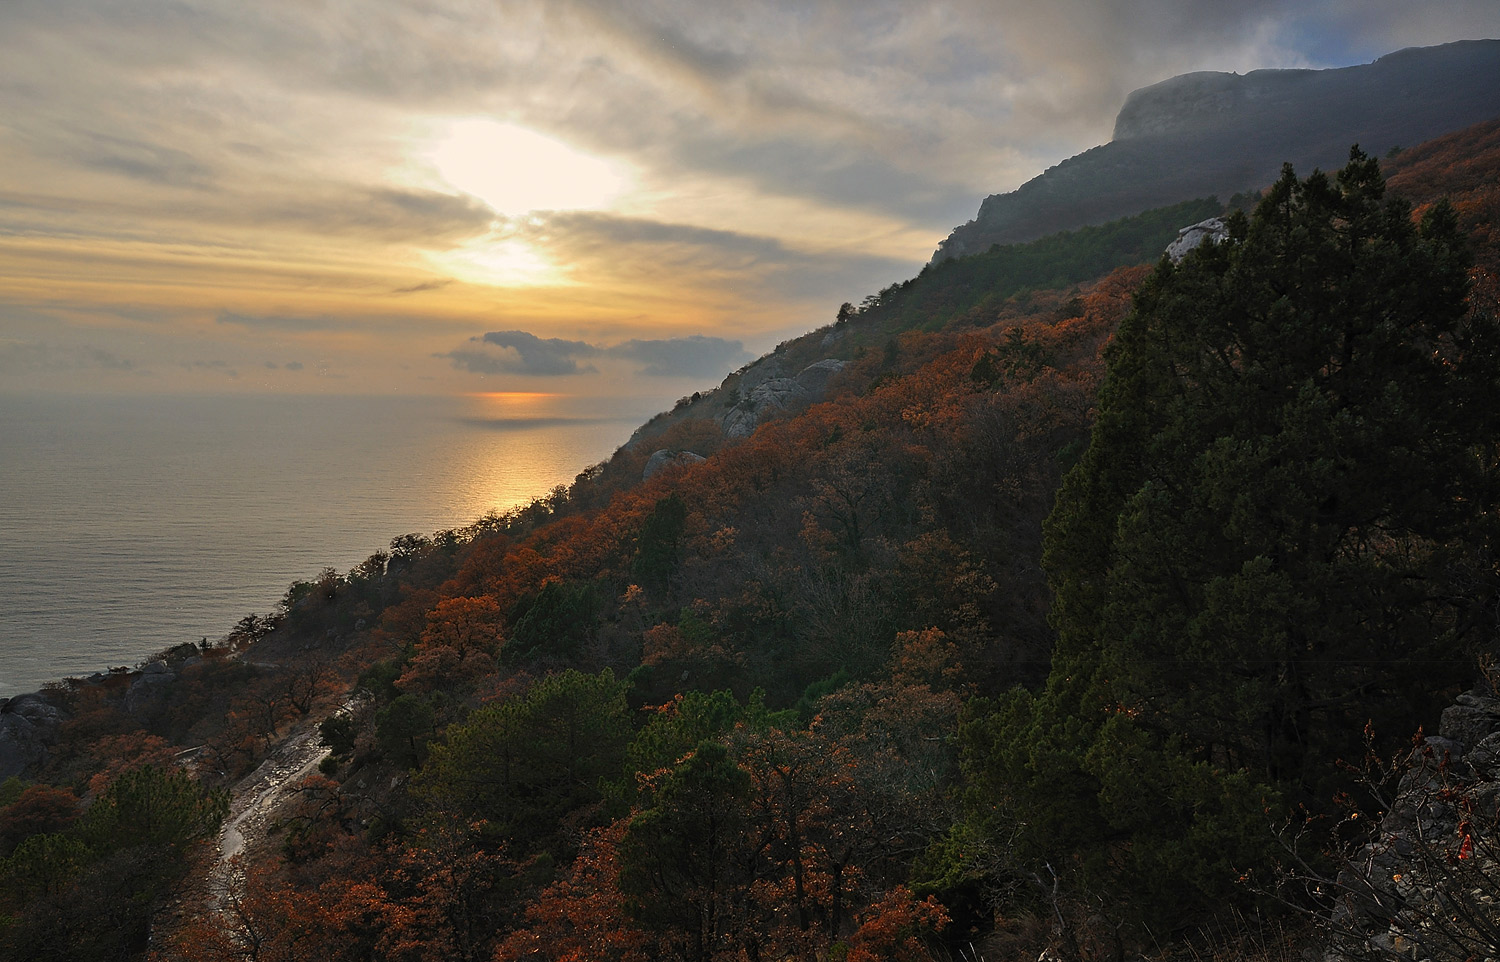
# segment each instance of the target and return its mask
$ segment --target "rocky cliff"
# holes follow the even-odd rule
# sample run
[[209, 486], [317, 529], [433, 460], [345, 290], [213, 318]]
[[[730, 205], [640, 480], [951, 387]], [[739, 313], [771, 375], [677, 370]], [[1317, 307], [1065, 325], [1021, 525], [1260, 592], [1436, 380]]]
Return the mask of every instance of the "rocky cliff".
[[[1369, 793], [1384, 811], [1363, 842], [1346, 854], [1336, 878], [1303, 878], [1318, 901], [1332, 899], [1331, 914], [1322, 919], [1328, 941], [1324, 962], [1409, 959], [1418, 962], [1450, 962], [1493, 957], [1500, 942], [1500, 701], [1491, 685], [1463, 694], [1443, 712], [1439, 734], [1419, 739], [1408, 758], [1386, 773], [1385, 783], [1395, 780], [1395, 795], [1383, 800], [1382, 783], [1370, 782]], [[1370, 822], [1347, 818], [1335, 835], [1344, 837]]]
[[975, 219], [954, 230], [935, 251], [933, 262], [985, 251], [992, 245], [1025, 242], [1050, 233], [1108, 221], [1192, 198], [1259, 190], [1274, 181], [1285, 161], [1303, 171], [1341, 167], [1352, 143], [1377, 156], [1500, 115], [1500, 40], [1479, 40], [1398, 51], [1369, 64], [1328, 70], [1261, 70], [1242, 75], [1213, 72], [1185, 74], [1131, 93], [1117, 118], [1112, 141], [1064, 161], [1014, 191], [985, 198]]

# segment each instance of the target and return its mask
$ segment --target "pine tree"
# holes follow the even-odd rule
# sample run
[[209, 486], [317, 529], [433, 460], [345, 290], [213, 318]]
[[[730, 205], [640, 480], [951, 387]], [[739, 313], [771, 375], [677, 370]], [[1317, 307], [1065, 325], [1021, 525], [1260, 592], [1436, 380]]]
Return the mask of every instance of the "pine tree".
[[[1039, 696], [1014, 695], [991, 717], [973, 716], [966, 730], [971, 775], [981, 792], [1014, 791], [1017, 818], [1052, 833], [1038, 848], [1126, 842], [1133, 877], [1143, 881], [1168, 864], [1203, 866], [1237, 847], [1224, 837], [1236, 811], [1251, 811], [1273, 788], [1316, 800], [1337, 756], [1352, 757], [1367, 719], [1408, 735], [1428, 698], [1464, 675], [1487, 589], [1459, 582], [1479, 570], [1476, 548], [1490, 502], [1500, 418], [1500, 334], [1493, 319], [1467, 310], [1468, 256], [1450, 207], [1436, 204], [1415, 224], [1407, 204], [1386, 198], [1378, 164], [1356, 151], [1335, 179], [1318, 172], [1300, 182], [1289, 167], [1250, 218], [1233, 215], [1228, 240], [1158, 266], [1112, 344], [1089, 450], [1067, 477], [1046, 530], [1045, 564], [1053, 590], [1058, 642], [1048, 686]], [[1068, 793], [1067, 804], [1046, 801], [1056, 787]]]

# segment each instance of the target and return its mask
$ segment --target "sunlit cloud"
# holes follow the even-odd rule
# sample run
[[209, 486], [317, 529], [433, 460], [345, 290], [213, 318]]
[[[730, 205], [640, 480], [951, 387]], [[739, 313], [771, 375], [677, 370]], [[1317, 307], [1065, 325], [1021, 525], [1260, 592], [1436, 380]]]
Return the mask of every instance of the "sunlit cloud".
[[518, 125], [481, 118], [467, 118], [450, 122], [434, 144], [425, 155], [448, 185], [480, 199], [498, 213], [514, 216], [537, 210], [604, 209], [624, 191], [628, 180], [616, 164], [587, 154], [553, 138]]
[[[1405, 46], [1500, 34], [1500, 7], [1492, 0], [1201, 3], [1197, 0], [835, 0], [822, 4], [701, 5], [674, 0], [621, 4], [605, 0], [369, 1], [356, 4], [10, 0], [0, 10], [0, 339], [8, 348], [11, 383], [138, 383], [148, 368], [183, 391], [239, 369], [243, 388], [306, 384], [338, 373], [363, 389], [429, 391], [452, 379], [596, 366], [592, 380], [715, 368], [832, 319], [837, 306], [914, 275], [948, 229], [972, 217], [984, 195], [1013, 188], [1056, 162], [1104, 141], [1128, 92], [1185, 71], [1352, 65]], [[601, 352], [523, 357], [518, 347], [463, 339], [501, 324]], [[194, 358], [224, 359], [228, 368], [193, 367]], [[284, 356], [309, 359], [296, 380]]]
[[450, 358], [456, 368], [480, 374], [499, 374], [504, 373], [543, 376], [570, 375], [597, 371], [590, 365], [580, 365], [577, 358], [595, 356], [600, 350], [584, 342], [553, 338], [544, 339], [525, 331], [512, 330], [493, 332], [469, 339], [466, 345], [442, 356]]
[[506, 231], [495, 231], [483, 237], [468, 240], [450, 248], [429, 253], [426, 257], [433, 268], [472, 283], [493, 286], [533, 286], [564, 283], [566, 279], [559, 266], [533, 244]]

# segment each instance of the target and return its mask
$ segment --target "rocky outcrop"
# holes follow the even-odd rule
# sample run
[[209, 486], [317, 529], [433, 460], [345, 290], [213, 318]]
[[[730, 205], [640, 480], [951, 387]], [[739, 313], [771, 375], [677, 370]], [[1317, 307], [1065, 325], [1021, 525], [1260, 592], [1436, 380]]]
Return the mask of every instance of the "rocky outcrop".
[[717, 419], [727, 439], [738, 439], [750, 436], [759, 425], [771, 417], [793, 411], [823, 397], [830, 379], [844, 367], [845, 362], [837, 359], [824, 359], [806, 367], [794, 377], [777, 376], [756, 380], [747, 395], [742, 394], [742, 399]]
[[813, 363], [801, 371], [794, 380], [812, 397], [821, 398], [825, 395], [827, 386], [832, 377], [839, 373], [846, 365], [846, 361], [830, 358]]
[[684, 466], [704, 462], [705, 458], [691, 451], [682, 451], [674, 452], [667, 449], [656, 450], [648, 459], [642, 473], [642, 481], [647, 480], [671, 467]]
[[1461, 695], [1442, 715], [1440, 732], [1416, 746], [1374, 838], [1355, 853], [1329, 890], [1343, 893], [1331, 919], [1329, 962], [1375, 957], [1420, 960], [1455, 960], [1492, 955], [1500, 926], [1500, 699], [1477, 691]]
[[986, 197], [975, 219], [954, 230], [935, 252], [933, 262], [984, 251], [994, 244], [1022, 243], [1055, 232], [1111, 221], [1186, 200], [1263, 189], [1276, 179], [1283, 163], [1290, 162], [1304, 175], [1315, 166], [1327, 170], [1343, 166], [1352, 143], [1379, 157], [1395, 146], [1411, 146], [1500, 114], [1500, 41], [1482, 40], [1403, 50], [1364, 65], [1328, 70], [1260, 70], [1243, 75], [1207, 72], [1183, 75], [1131, 93], [1117, 117], [1113, 140], [1062, 162], [1012, 192]]
[[19, 775], [46, 761], [48, 747], [55, 743], [59, 727], [66, 718], [66, 713], [39, 693], [28, 693], [0, 700], [0, 780]]
[[1235, 122], [1238, 117], [1254, 112], [1295, 111], [1315, 88], [1319, 74], [1337, 74], [1342, 71], [1301, 70], [1258, 70], [1245, 75], [1212, 71], [1203, 71], [1180, 75], [1132, 92], [1117, 115], [1112, 142], [1190, 132]]
[[1206, 242], [1217, 243], [1228, 238], [1228, 227], [1221, 218], [1214, 217], [1183, 228], [1178, 232], [1178, 236], [1166, 249], [1165, 253], [1173, 263], [1179, 263], [1187, 253]]
[[[759, 358], [727, 376], [716, 389], [682, 399], [672, 411], [660, 413], [638, 428], [624, 446], [625, 450], [651, 450], [660, 444], [658, 439], [674, 425], [690, 420], [713, 421], [727, 439], [736, 440], [747, 437], [769, 418], [796, 411], [825, 397], [832, 379], [844, 368], [846, 362], [836, 358], [824, 358], [798, 367], [790, 356], [808, 357], [799, 351], [788, 352], [784, 343], [774, 351]], [[646, 478], [665, 467], [660, 461], [653, 467], [650, 462], [662, 453], [659, 449], [648, 458]]]
[[177, 676], [165, 661], [157, 660], [143, 666], [132, 682], [123, 699], [122, 708], [127, 714], [135, 714], [161, 697], [167, 685], [175, 680]]
[[753, 388], [749, 395], [724, 414], [719, 421], [726, 438], [738, 439], [750, 436], [762, 421], [776, 414], [788, 412], [810, 400], [811, 394], [793, 378], [775, 378], [764, 382]]

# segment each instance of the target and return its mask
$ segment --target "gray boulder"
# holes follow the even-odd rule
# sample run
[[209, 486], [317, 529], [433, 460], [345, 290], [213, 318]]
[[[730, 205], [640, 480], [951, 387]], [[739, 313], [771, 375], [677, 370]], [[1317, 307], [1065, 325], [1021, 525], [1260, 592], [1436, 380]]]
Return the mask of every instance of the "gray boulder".
[[28, 693], [13, 697], [0, 709], [0, 713], [17, 715], [25, 718], [49, 733], [55, 733], [56, 728], [67, 718], [63, 709], [55, 705], [40, 693]]
[[653, 453], [648, 459], [643, 469], [642, 480], [647, 480], [654, 476], [671, 467], [686, 466], [703, 462], [705, 458], [690, 451], [673, 452], [667, 449], [662, 449]]
[[59, 727], [66, 718], [65, 712], [48, 701], [41, 694], [31, 693], [13, 697], [0, 706], [0, 780], [19, 775], [44, 762], [47, 756], [47, 747], [55, 742]]
[[144, 666], [127, 691], [122, 702], [122, 709], [129, 714], [134, 714], [159, 699], [167, 686], [178, 677], [162, 662], [158, 661]]
[[778, 414], [789, 412], [821, 399], [831, 378], [844, 368], [846, 362], [836, 359], [824, 359], [807, 366], [794, 377], [775, 377], [762, 380], [746, 393], [741, 381], [742, 400], [717, 419], [727, 439], [738, 439], [750, 436], [761, 423]]
[[794, 380], [814, 398], [823, 398], [829, 380], [846, 366], [846, 361], [830, 358], [813, 363], [799, 373]]
[[1458, 696], [1454, 704], [1447, 707], [1441, 715], [1440, 731], [1443, 736], [1459, 743], [1465, 748], [1479, 745], [1485, 737], [1500, 728], [1500, 700], [1467, 692]]
[[1432, 959], [1450, 957], [1443, 951], [1456, 937], [1472, 937], [1471, 922], [1492, 925], [1499, 920], [1494, 881], [1500, 874], [1495, 851], [1500, 785], [1493, 777], [1500, 766], [1500, 700], [1475, 691], [1461, 695], [1442, 715], [1441, 734], [1427, 737], [1412, 750], [1393, 801], [1366, 843], [1345, 862], [1337, 880], [1342, 891], [1339, 909], [1333, 914], [1326, 962], [1371, 958], [1371, 949], [1388, 958]]
[[772, 415], [790, 410], [794, 407], [811, 399], [810, 393], [795, 379], [782, 377], [768, 380], [755, 387], [745, 399], [741, 401], [722, 416], [720, 423], [727, 438], [738, 439], [750, 436], [759, 425]]
[[785, 366], [781, 355], [773, 353], [764, 356], [747, 365], [738, 372], [737, 386], [742, 395], [747, 395], [762, 384], [785, 376]]
[[1229, 237], [1227, 225], [1221, 218], [1213, 217], [1179, 230], [1178, 236], [1166, 249], [1166, 253], [1173, 263], [1178, 263], [1191, 251], [1206, 243], [1220, 243]]

